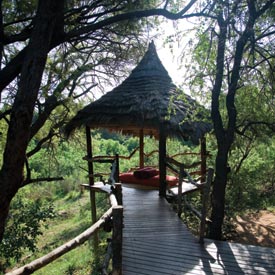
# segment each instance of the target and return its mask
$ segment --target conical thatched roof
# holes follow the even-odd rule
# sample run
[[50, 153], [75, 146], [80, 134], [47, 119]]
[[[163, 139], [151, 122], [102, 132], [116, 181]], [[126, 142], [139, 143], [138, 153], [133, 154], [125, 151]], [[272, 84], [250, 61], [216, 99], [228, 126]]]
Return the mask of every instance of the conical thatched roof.
[[190, 97], [177, 89], [158, 57], [153, 41], [143, 58], [127, 79], [126, 79], [117, 87], [104, 95], [99, 99], [80, 110], [76, 116], [70, 121], [66, 127], [66, 131], [68, 134], [76, 128], [85, 125], [94, 128], [105, 128], [114, 131], [119, 131], [126, 134], [139, 135], [139, 130], [143, 129], [145, 135], [152, 135], [158, 138], [160, 124], [163, 125], [168, 136], [174, 136], [192, 140], [197, 143], [199, 138], [205, 133], [211, 130], [211, 124], [203, 122], [202, 107]]

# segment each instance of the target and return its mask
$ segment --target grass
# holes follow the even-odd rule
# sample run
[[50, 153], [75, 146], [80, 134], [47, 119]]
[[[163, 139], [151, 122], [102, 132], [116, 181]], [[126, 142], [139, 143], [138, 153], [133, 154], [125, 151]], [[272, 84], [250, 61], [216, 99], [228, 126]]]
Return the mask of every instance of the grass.
[[[18, 267], [30, 262], [35, 259], [44, 255], [78, 235], [91, 226], [91, 216], [89, 194], [87, 191], [83, 192], [71, 191], [65, 197], [55, 198], [54, 202], [54, 206], [56, 213], [56, 217], [49, 222], [37, 244], [38, 248], [36, 252], [30, 255], [28, 254], [21, 262], [17, 264]], [[104, 232], [100, 232], [100, 240], [99, 249], [97, 253], [94, 252], [92, 240], [86, 242], [80, 246], [69, 252], [58, 259], [32, 274], [41, 275], [57, 275], [61, 274], [70, 275], [95, 275], [100, 274], [99, 270], [105, 251], [108, 234]], [[99, 218], [109, 206], [107, 199], [105, 194], [97, 194], [98, 216]]]

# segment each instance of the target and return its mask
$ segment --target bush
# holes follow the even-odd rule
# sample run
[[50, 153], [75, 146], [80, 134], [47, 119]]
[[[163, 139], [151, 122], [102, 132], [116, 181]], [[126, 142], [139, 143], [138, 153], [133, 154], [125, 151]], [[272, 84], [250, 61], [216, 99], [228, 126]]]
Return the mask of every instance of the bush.
[[32, 201], [25, 198], [21, 195], [15, 197], [12, 203], [10, 213], [7, 224], [3, 240], [0, 246], [0, 265], [3, 272], [5, 268], [9, 267], [12, 261], [18, 261], [22, 256], [26, 250], [34, 251], [36, 249], [37, 237], [42, 234], [42, 230], [44, 222], [51, 218], [55, 216], [52, 205], [43, 203], [41, 200]]

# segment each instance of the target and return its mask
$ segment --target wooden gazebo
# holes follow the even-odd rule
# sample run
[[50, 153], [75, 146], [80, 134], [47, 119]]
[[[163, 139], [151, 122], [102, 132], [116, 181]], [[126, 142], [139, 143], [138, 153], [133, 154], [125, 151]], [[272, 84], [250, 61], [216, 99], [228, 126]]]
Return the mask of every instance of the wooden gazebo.
[[[90, 129], [102, 128], [140, 137], [140, 167], [144, 167], [144, 135], [154, 136], [159, 142], [159, 161], [160, 181], [159, 194], [164, 197], [166, 193], [166, 167], [165, 163], [166, 151], [166, 141], [167, 137], [174, 137], [191, 141], [197, 145], [205, 134], [211, 130], [211, 125], [207, 120], [207, 113], [205, 109], [189, 96], [185, 94], [176, 87], [161, 62], [157, 54], [154, 43], [151, 42], [147, 51], [141, 61], [126, 79], [118, 86], [81, 110], [77, 114], [66, 126], [66, 131], [69, 135], [74, 129], [82, 126], [86, 126], [87, 140], [89, 144], [90, 136]], [[88, 148], [88, 152], [92, 150], [87, 143]]]

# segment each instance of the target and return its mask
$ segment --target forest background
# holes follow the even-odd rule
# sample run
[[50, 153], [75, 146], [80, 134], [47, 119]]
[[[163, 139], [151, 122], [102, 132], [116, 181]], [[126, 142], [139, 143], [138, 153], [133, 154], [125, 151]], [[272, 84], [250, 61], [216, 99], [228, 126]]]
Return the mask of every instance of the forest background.
[[[274, 207], [274, 162], [275, 158], [274, 123], [274, 1], [211, 1], [207, 3], [201, 1], [115, 1], [111, 4], [107, 1], [64, 1], [9, 1], [1, 0], [1, 70], [0, 74], [1, 100], [1, 150], [3, 154], [0, 179], [1, 227], [2, 241], [0, 250], [2, 270], [25, 257], [27, 251], [36, 251], [36, 239], [42, 232], [42, 226], [47, 225], [49, 220], [62, 219], [67, 215], [55, 206], [54, 202], [67, 198], [77, 204], [85, 196], [79, 189], [79, 183], [87, 181], [85, 166], [81, 158], [85, 155], [84, 137], [80, 131], [68, 142], [62, 134], [62, 127], [78, 110], [102, 91], [122, 81], [143, 54], [151, 38], [150, 31], [161, 25], [161, 17], [148, 17], [154, 15], [166, 17], [173, 20], [195, 18], [199, 21], [192, 27], [196, 38], [190, 38], [181, 56], [182, 60], [187, 59], [182, 78], [183, 88], [206, 105], [211, 107], [213, 119], [218, 117], [218, 123], [214, 121], [214, 133], [207, 137], [207, 147], [211, 154], [207, 164], [214, 167], [218, 164], [216, 158], [222, 150], [224, 168], [230, 167], [230, 173], [216, 177], [216, 184], [222, 178], [221, 184], [226, 192], [219, 197], [225, 219], [222, 233], [226, 238], [232, 230], [231, 218], [244, 211], [252, 211]], [[138, 143], [133, 137], [123, 137], [98, 131], [94, 140], [94, 154], [128, 154]], [[187, 31], [176, 28], [175, 34], [166, 36], [164, 45], [180, 44]], [[167, 149], [172, 153], [187, 150], [196, 150], [191, 144], [171, 141]], [[59, 21], [48, 20], [53, 15], [44, 11], [59, 11]], [[121, 171], [137, 164], [135, 157], [131, 162], [121, 165]], [[148, 151], [157, 147], [149, 138], [145, 143]], [[83, 221], [83, 210], [79, 210], [79, 219]], [[8, 215], [9, 203], [13, 197], [11, 208]], [[67, 265], [68, 273], [75, 268]], [[216, 173], [227, 170], [216, 169]], [[242, 58], [240, 64], [236, 57]], [[88, 226], [88, 220], [83, 226]], [[59, 181], [60, 176], [65, 180]]]

